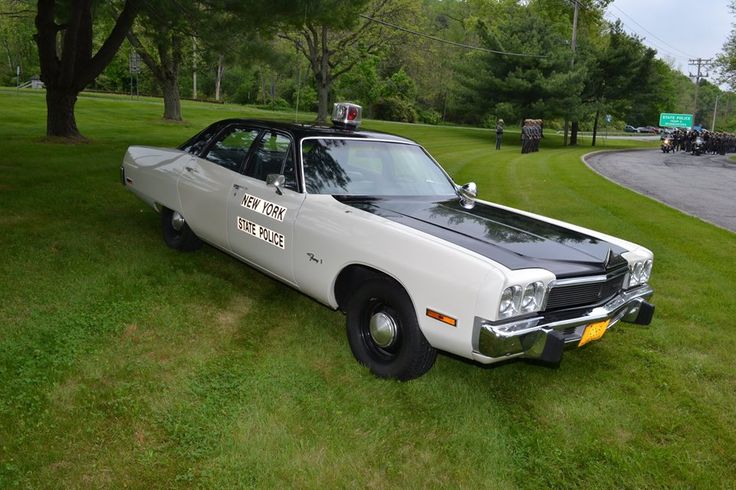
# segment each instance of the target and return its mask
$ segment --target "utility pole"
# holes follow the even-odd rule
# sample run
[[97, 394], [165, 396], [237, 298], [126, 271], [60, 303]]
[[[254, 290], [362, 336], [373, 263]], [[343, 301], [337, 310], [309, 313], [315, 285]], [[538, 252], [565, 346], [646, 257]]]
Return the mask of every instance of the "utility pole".
[[698, 58], [696, 59], [689, 59], [689, 66], [697, 66], [697, 71], [695, 75], [690, 72], [690, 77], [694, 77], [696, 86], [695, 95], [694, 107], [693, 114], [695, 118], [697, 110], [699, 87], [699, 83], [700, 79], [708, 78], [709, 74], [708, 73], [702, 74], [701, 69], [711, 64], [712, 59], [706, 59]]
[[[577, 28], [579, 8], [579, 0], [572, 0], [574, 5], [573, 25], [572, 29], [571, 50], [572, 48], [571, 65], [571, 70], [574, 66], [576, 47], [577, 32]], [[564, 131], [563, 146], [567, 146], [568, 142], [568, 121], [565, 117], [564, 126]]]

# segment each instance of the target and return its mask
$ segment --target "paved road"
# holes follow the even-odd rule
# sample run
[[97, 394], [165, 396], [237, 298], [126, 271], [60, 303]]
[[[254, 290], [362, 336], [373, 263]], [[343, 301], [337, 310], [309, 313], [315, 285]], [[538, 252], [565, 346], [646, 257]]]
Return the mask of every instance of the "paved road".
[[592, 169], [622, 185], [649, 196], [685, 212], [730, 230], [736, 232], [736, 163], [728, 163], [728, 156], [710, 155], [693, 156], [684, 152], [665, 154], [658, 150], [636, 150], [638, 151], [606, 152], [589, 155], [585, 160]]

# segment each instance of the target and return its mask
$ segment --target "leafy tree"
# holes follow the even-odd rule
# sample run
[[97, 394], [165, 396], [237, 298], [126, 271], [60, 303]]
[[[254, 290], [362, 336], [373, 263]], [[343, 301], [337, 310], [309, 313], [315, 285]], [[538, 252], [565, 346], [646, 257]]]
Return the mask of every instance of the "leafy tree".
[[[736, 89], [736, 26], [734, 26], [726, 41], [723, 46], [722, 51], [716, 58], [716, 66], [718, 67], [721, 77], [721, 81], [728, 84], [732, 89]], [[736, 14], [736, 0], [732, 0], [729, 6], [732, 14]]]
[[33, 37], [34, 28], [33, 19], [34, 10], [24, 3], [12, 0], [0, 0], [0, 51], [2, 59], [0, 71], [0, 84], [16, 84], [16, 69], [20, 69], [21, 81], [27, 80], [29, 76], [38, 74], [38, 56]]
[[184, 45], [191, 33], [188, 20], [194, 16], [194, 7], [191, 2], [186, 6], [190, 9], [186, 11], [179, 0], [163, 0], [155, 3], [146, 3], [143, 7], [137, 23], [127, 32], [127, 38], [149, 70], [163, 94], [164, 106], [163, 119], [178, 121], [182, 120], [181, 113], [179, 78], [180, 71], [183, 60]]
[[708, 82], [708, 81], [704, 79], [700, 81], [698, 109], [694, 116], [694, 123], [702, 125], [708, 128], [712, 128], [713, 113], [716, 103], [716, 99], [719, 99], [719, 103], [725, 102], [725, 98], [722, 102], [721, 99], [722, 92], [717, 86]]
[[[635, 100], [645, 97], [651, 93], [649, 86], [651, 76], [654, 51], [644, 47], [640, 41], [625, 32], [621, 23], [616, 21], [611, 27], [607, 37], [609, 42], [597, 52], [595, 58], [591, 64], [590, 71], [583, 93], [583, 99], [595, 109], [594, 126], [594, 134], [597, 130], [598, 121], [602, 107], [616, 117], [625, 117], [630, 111]], [[592, 144], [595, 145], [595, 133]]]
[[338, 0], [300, 0], [293, 2], [293, 15], [285, 20], [285, 29], [282, 36], [295, 44], [296, 48], [308, 59], [310, 69], [314, 78], [319, 100], [317, 122], [325, 124], [328, 114], [328, 102], [333, 82], [351, 70], [364, 58], [378, 53], [386, 46], [396, 41], [401, 36], [394, 30], [361, 16], [362, 13], [371, 19], [396, 23], [411, 13], [406, 0], [356, 0], [349, 2]]
[[107, 15], [106, 5], [99, 5], [100, 8], [94, 9], [93, 0], [38, 0], [35, 22], [37, 32], [35, 38], [38, 48], [41, 73], [41, 80], [46, 84], [47, 122], [47, 135], [72, 139], [82, 139], [76, 124], [74, 109], [78, 94], [99, 75], [112, 59], [123, 41], [136, 16], [140, 0], [125, 0], [114, 26], [96, 53], [93, 53], [93, 12]]
[[[198, 47], [198, 65], [209, 70], [213, 73], [211, 92], [218, 101], [223, 97], [226, 85], [231, 86], [225, 80], [226, 71], [230, 69], [258, 72], [268, 71], [276, 78], [290, 77], [288, 58], [284, 46], [273, 40], [276, 29], [277, 22], [291, 14], [295, 7], [284, 0], [275, 0], [271, 2], [263, 0], [254, 0], [247, 2], [232, 0], [202, 0], [194, 2], [196, 12], [190, 21], [192, 34], [196, 36]], [[267, 65], [266, 69], [254, 65]], [[240, 91], [241, 98], [247, 90]], [[181, 4], [181, 0], [174, 0]]]
[[335, 81], [334, 88], [336, 95], [339, 99], [352, 101], [362, 106], [368, 110], [381, 95], [381, 81], [378, 72], [378, 66], [380, 59], [376, 56], [367, 56], [356, 64], [353, 69], [347, 72], [341, 77]]
[[389, 97], [396, 97], [412, 103], [415, 100], [417, 93], [416, 85], [413, 79], [409, 77], [402, 67], [392, 75], [384, 84], [382, 91], [384, 96]]
[[496, 15], [506, 22], [492, 22], [481, 19], [477, 20], [476, 28], [483, 45], [490, 50], [523, 54], [523, 56], [473, 51], [465, 55], [465, 62], [461, 67], [460, 88], [456, 96], [465, 104], [468, 122], [479, 122], [484, 114], [500, 115], [510, 109], [511, 113], [504, 114], [511, 120], [520, 120], [527, 117], [544, 118], [559, 116], [569, 103], [562, 103], [571, 95], [579, 94], [582, 85], [583, 73], [582, 68], [571, 72], [569, 68], [569, 55], [564, 38], [558, 29], [532, 9], [514, 2], [504, 2]]

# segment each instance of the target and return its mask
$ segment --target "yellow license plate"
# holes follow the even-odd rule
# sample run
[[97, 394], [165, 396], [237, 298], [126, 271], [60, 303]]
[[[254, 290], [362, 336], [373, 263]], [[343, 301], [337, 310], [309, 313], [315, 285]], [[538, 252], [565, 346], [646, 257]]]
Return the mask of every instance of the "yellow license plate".
[[610, 320], [605, 320], [607, 321], [592, 323], [587, 325], [580, 341], [577, 347], [581, 347], [589, 342], [594, 341], [599, 339], [606, 333]]

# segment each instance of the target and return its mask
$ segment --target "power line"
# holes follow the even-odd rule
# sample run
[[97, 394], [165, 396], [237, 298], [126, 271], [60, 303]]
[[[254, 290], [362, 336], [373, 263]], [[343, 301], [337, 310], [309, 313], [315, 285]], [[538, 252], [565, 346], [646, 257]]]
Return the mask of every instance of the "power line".
[[[616, 8], [644, 31], [648, 33], [653, 37], [661, 41], [664, 45], [668, 46], [684, 54], [677, 54], [666, 49], [658, 43], [645, 36], [642, 36], [642, 42], [646, 41], [646, 44], [657, 50], [658, 53], [666, 55], [675, 59], [687, 58], [692, 56], [677, 48], [671, 45], [654, 34], [649, 31], [632, 17], [618, 7], [612, 5]], [[604, 13], [604, 18], [610, 22], [617, 20], [628, 29], [627, 30], [635, 34], [640, 35], [638, 31], [630, 25], [626, 23], [613, 13], [607, 10]], [[577, 5], [580, 9], [589, 11], [592, 10], [588, 6], [583, 4], [580, 0], [569, 0], [573, 5]]]
[[665, 45], [679, 52], [688, 57], [693, 57], [693, 55], [689, 54], [670, 44], [647, 29], [642, 25], [638, 22], [631, 16], [614, 4], [611, 4], [611, 6], [620, 12], [631, 20], [631, 21], [653, 37], [658, 40]]
[[426, 34], [415, 31], [381, 20], [373, 18], [363, 14], [359, 14], [362, 18], [385, 26], [411, 34], [417, 36], [426, 38], [438, 42], [454, 46], [497, 54], [520, 57], [541, 58], [548, 58], [544, 55], [541, 55], [494, 50], [477, 46], [474, 46], [447, 40]]
[[[656, 50], [658, 53], [663, 54], [675, 59], [683, 59], [688, 57], [688, 55], [683, 56], [672, 52], [662, 47], [657, 43], [648, 38], [641, 36], [644, 38], [640, 41], [644, 44]], [[607, 19], [609, 22], [613, 22], [612, 18], [620, 22], [629, 31], [634, 34], [639, 35], [636, 29], [633, 28], [628, 24], [624, 22], [614, 14], [609, 12], [605, 13], [611, 17]]]

